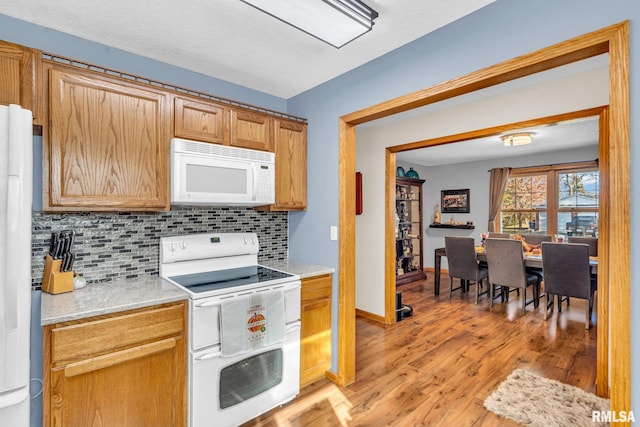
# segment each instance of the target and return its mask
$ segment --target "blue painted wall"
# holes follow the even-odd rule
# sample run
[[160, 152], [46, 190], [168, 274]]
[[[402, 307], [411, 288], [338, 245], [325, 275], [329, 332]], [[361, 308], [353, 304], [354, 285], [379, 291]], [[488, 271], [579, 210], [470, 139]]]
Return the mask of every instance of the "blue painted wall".
[[[448, 80], [526, 53], [626, 20], [630, 20], [631, 84], [631, 117], [637, 117], [640, 112], [637, 101], [640, 97], [640, 87], [636, 77], [640, 68], [640, 29], [638, 23], [640, 16], [640, 2], [629, 0], [539, 0], [534, 2], [525, 0], [500, 0], [464, 18], [337, 78], [290, 99], [288, 105], [288, 113], [307, 117], [309, 121], [308, 140], [308, 212], [289, 214], [289, 250], [292, 257], [333, 267], [338, 271], [338, 242], [329, 240], [329, 227], [338, 223], [338, 118], [347, 113]], [[632, 235], [640, 233], [640, 192], [638, 168], [631, 171]], [[640, 159], [637, 140], [640, 133], [640, 122], [631, 120], [631, 163], [637, 165]], [[637, 360], [640, 355], [640, 329], [632, 328], [632, 360]], [[632, 365], [632, 390], [640, 390], [640, 375], [636, 366]], [[631, 239], [631, 259], [640, 259], [639, 239]], [[640, 305], [640, 293], [634, 285], [630, 296], [632, 306]], [[637, 283], [640, 278], [640, 266], [635, 262], [632, 266], [632, 283]], [[640, 411], [640, 393], [633, 393], [633, 409]], [[640, 316], [637, 310], [632, 310], [632, 325], [639, 324]], [[333, 316], [333, 330], [337, 331], [337, 316]], [[333, 368], [337, 366], [336, 352], [333, 353]], [[334, 295], [337, 295], [337, 281], [334, 275]], [[339, 315], [335, 297], [333, 311]], [[337, 334], [334, 332], [334, 349], [337, 345]]]

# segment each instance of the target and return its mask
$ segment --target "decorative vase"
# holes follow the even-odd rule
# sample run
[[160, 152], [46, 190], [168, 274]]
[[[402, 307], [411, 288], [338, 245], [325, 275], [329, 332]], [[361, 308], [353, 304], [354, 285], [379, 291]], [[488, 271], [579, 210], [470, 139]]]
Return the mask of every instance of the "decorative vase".
[[405, 176], [409, 178], [413, 178], [418, 179], [419, 177], [418, 173], [411, 167], [409, 171], [408, 170], [404, 176]]
[[403, 167], [402, 166], [398, 166], [397, 169], [397, 176], [400, 177], [405, 177], [405, 171]]

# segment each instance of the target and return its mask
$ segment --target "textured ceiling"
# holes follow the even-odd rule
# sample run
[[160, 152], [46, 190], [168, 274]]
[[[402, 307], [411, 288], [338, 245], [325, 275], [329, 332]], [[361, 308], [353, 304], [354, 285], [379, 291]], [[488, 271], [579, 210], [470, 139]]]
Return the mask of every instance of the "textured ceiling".
[[[372, 31], [340, 49], [328, 45], [265, 14], [238, 0], [155, 0], [151, 2], [124, 0], [93, 1], [89, 0], [24, 0], [16, 1], [0, 0], [0, 13], [204, 74], [287, 99], [342, 74], [481, 8], [495, 0], [364, 0], [367, 4], [379, 13]], [[296, 1], [322, 1], [318, 0], [297, 0], [290, 2], [294, 8]]]

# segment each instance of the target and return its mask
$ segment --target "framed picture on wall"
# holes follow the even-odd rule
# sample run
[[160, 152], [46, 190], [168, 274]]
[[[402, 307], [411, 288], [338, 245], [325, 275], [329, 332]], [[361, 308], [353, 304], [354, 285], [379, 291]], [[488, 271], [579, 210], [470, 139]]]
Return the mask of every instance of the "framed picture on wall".
[[455, 190], [441, 190], [441, 213], [470, 213], [470, 189], [459, 189]]

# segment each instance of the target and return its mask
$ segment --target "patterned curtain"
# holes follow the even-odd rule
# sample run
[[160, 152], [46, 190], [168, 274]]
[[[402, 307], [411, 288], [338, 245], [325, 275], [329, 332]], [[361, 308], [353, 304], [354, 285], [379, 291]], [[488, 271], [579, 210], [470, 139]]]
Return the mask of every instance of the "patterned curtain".
[[500, 231], [498, 226], [496, 228], [496, 219], [500, 210], [504, 192], [507, 184], [511, 168], [507, 167], [502, 168], [495, 168], [490, 170], [490, 191], [489, 212], [488, 231], [493, 232]]

